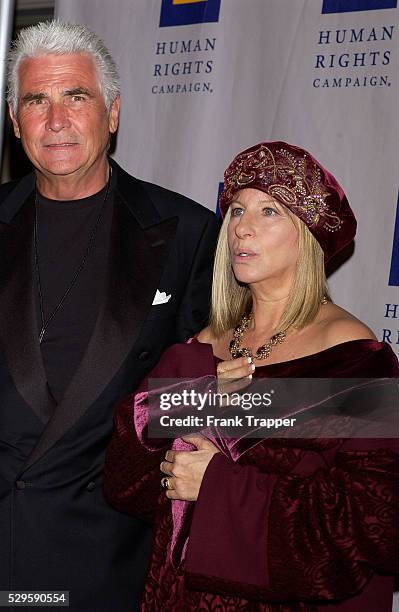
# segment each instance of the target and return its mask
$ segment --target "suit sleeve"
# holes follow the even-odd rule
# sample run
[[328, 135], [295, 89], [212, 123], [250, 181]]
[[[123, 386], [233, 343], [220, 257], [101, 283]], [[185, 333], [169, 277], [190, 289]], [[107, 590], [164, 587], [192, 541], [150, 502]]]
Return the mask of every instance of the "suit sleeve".
[[179, 308], [177, 322], [177, 335], [178, 341], [183, 342], [196, 333], [206, 325], [208, 321], [210, 305], [213, 264], [217, 239], [220, 227], [219, 221], [214, 214], [209, 214], [197, 244], [192, 244], [192, 248], [195, 253], [190, 271], [186, 288]]
[[343, 444], [331, 468], [318, 468], [313, 474], [305, 476], [295, 474], [281, 475], [265, 474], [255, 467], [238, 465], [219, 453], [213, 457], [206, 471], [194, 513], [190, 534], [187, 563], [187, 583], [190, 588], [279, 601], [290, 599], [301, 600], [332, 600], [344, 598], [359, 591], [370, 579], [374, 571], [391, 575], [399, 572], [399, 440], [357, 440]]

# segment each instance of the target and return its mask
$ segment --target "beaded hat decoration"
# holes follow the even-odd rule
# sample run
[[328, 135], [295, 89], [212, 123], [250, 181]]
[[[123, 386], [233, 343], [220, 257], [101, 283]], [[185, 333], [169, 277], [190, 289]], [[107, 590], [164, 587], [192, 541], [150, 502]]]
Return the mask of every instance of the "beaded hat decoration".
[[335, 178], [309, 153], [303, 149], [283, 142], [282, 141], [260, 143], [238, 154], [225, 171], [224, 178], [224, 188], [220, 197], [220, 210], [224, 217], [235, 193], [243, 188], [253, 188], [265, 192], [287, 207], [291, 212], [304, 222], [322, 247], [327, 261], [352, 241], [356, 232], [356, 220], [343, 190]]

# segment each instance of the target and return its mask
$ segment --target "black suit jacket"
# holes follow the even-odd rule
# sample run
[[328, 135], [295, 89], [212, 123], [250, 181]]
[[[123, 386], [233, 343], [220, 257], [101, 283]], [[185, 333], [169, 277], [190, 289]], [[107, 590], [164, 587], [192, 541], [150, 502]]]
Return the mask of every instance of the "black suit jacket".
[[[151, 533], [147, 526], [112, 509], [103, 498], [101, 482], [105, 448], [112, 432], [112, 408], [121, 397], [131, 392], [157, 361], [166, 346], [185, 339], [200, 328], [207, 316], [212, 264], [218, 224], [211, 212], [182, 196], [132, 177], [111, 160], [114, 208], [107, 290], [85, 355], [60, 404], [55, 408], [48, 389], [38, 341], [33, 243], [33, 207], [34, 174], [0, 188], [0, 590], [69, 590], [71, 610], [132, 612], [136, 607], [145, 572]], [[172, 296], [166, 304], [151, 305], [157, 289]]]

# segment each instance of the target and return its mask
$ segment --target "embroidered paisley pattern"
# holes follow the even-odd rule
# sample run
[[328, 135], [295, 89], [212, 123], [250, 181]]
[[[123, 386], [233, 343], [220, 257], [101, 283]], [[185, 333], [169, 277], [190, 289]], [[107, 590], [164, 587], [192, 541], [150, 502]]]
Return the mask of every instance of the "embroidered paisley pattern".
[[270, 195], [288, 206], [310, 227], [319, 226], [326, 230], [335, 232], [340, 228], [342, 221], [339, 216], [331, 211], [327, 202], [330, 192], [325, 189], [320, 169], [305, 155], [298, 157], [282, 147], [273, 153], [266, 145], [260, 145], [258, 148], [240, 156], [240, 161], [230, 167], [225, 173], [225, 200], [230, 201], [236, 191], [245, 187], [250, 184], [261, 186]]

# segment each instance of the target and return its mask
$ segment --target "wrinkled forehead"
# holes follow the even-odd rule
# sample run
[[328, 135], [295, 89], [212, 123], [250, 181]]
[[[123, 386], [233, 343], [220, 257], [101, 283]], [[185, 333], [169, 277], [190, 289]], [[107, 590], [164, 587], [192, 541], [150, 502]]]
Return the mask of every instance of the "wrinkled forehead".
[[52, 54], [44, 53], [29, 57], [23, 57], [18, 67], [18, 80], [19, 88], [30, 87], [32, 84], [52, 86], [70, 84], [76, 85], [80, 84], [89, 85], [96, 88], [99, 86], [97, 69], [94, 60], [91, 55], [84, 53], [58, 54]]
[[245, 206], [258, 206], [271, 205], [279, 212], [285, 215], [295, 217], [289, 209], [276, 198], [265, 191], [254, 188], [243, 188], [233, 193], [230, 205], [234, 204], [239, 204]]
[[231, 202], [248, 203], [260, 203], [264, 202], [277, 203], [277, 200], [269, 194], [262, 191], [258, 189], [249, 187], [250, 188], [242, 188], [236, 191], [232, 195]]

